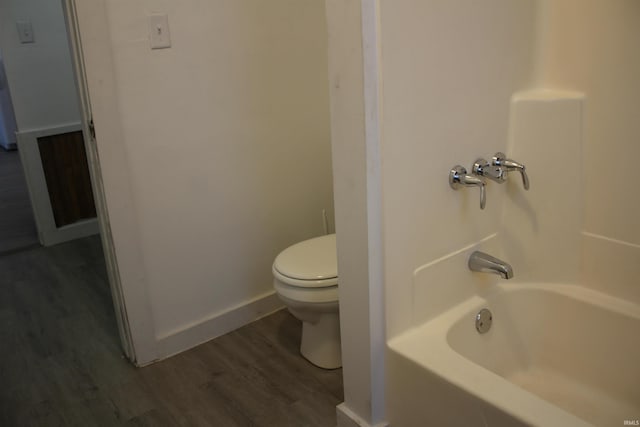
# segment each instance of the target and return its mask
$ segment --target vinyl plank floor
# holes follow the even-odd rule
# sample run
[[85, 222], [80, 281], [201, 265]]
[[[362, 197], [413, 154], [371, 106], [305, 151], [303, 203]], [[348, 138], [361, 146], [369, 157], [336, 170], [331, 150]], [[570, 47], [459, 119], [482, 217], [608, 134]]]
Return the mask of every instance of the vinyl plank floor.
[[0, 256], [0, 426], [184, 426], [335, 427], [335, 406], [343, 400], [341, 369], [328, 371], [313, 366], [299, 355], [301, 324], [286, 311], [280, 311], [192, 349], [144, 368], [135, 368], [122, 356], [99, 237], [95, 236], [46, 248], [42, 247]]

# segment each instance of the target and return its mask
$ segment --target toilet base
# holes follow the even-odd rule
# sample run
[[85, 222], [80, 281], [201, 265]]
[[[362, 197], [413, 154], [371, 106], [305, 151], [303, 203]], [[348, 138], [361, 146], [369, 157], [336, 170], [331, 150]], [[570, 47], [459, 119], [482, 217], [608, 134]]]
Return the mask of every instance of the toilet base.
[[304, 357], [313, 364], [324, 369], [336, 369], [342, 367], [341, 356], [340, 325], [339, 320], [339, 314], [337, 313], [323, 313], [318, 317], [316, 322], [309, 322], [303, 321], [302, 335], [300, 351], [303, 357]]
[[338, 301], [320, 302], [311, 303], [292, 300], [278, 292], [278, 297], [282, 300], [291, 314], [302, 322], [302, 331], [300, 351], [301, 355], [314, 365], [324, 369], [336, 369], [342, 367], [341, 354], [341, 340]]

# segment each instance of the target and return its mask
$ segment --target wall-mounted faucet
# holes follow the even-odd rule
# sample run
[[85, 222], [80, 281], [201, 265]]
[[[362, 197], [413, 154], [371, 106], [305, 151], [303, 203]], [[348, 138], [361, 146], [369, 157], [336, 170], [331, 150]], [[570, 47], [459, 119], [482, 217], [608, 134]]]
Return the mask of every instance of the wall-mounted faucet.
[[470, 175], [467, 174], [467, 170], [463, 167], [459, 165], [455, 165], [450, 171], [449, 180], [450, 187], [456, 190], [462, 187], [475, 186], [480, 188], [480, 208], [484, 209], [486, 204], [485, 185], [486, 185], [485, 181], [481, 178]]
[[475, 161], [473, 166], [472, 173], [476, 175], [485, 177], [497, 182], [502, 183], [506, 181], [507, 177], [507, 171], [503, 167], [499, 166], [495, 166], [491, 164], [484, 159], [480, 158]]
[[476, 160], [473, 166], [472, 172], [477, 175], [488, 178], [499, 183], [504, 183], [507, 179], [508, 172], [515, 171], [520, 172], [525, 190], [529, 190], [529, 180], [524, 165], [509, 159], [507, 159], [505, 153], [498, 152], [493, 156], [491, 164], [482, 158]]
[[470, 256], [468, 262], [468, 266], [471, 271], [480, 272], [486, 272], [500, 275], [503, 279], [511, 279], [513, 276], [513, 270], [510, 264], [507, 263], [483, 252], [475, 251]]
[[473, 165], [472, 172], [476, 177], [467, 174], [467, 170], [463, 167], [459, 165], [454, 166], [450, 171], [449, 178], [449, 185], [455, 190], [465, 186], [476, 186], [480, 188], [480, 208], [484, 210], [486, 203], [485, 182], [483, 178], [487, 178], [497, 182], [502, 183], [506, 181], [509, 172], [514, 171], [520, 172], [525, 190], [529, 190], [529, 180], [524, 165], [506, 158], [504, 153], [498, 152], [493, 156], [491, 164], [482, 158], [477, 159]]

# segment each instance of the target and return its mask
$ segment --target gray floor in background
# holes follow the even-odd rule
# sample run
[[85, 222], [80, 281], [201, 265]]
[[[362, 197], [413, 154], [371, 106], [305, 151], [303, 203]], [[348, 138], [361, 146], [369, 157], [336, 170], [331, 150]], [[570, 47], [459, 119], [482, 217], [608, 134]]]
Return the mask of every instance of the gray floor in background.
[[0, 257], [0, 426], [108, 426], [125, 425], [172, 426], [335, 426], [335, 406], [343, 400], [341, 370], [325, 371], [310, 364], [299, 355], [300, 323], [284, 310], [181, 354], [144, 368], [136, 368], [122, 358], [99, 238], [93, 237], [46, 248], [38, 248]]
[[0, 254], [31, 246], [38, 245], [38, 237], [23, 170], [20, 161], [18, 151], [6, 151], [0, 148]]

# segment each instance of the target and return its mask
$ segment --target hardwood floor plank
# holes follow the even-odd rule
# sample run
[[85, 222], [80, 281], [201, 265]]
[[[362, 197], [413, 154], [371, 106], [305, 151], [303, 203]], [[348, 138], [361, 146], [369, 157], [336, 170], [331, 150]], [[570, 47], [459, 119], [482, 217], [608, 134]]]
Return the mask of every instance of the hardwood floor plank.
[[119, 411], [123, 419], [129, 420], [141, 417], [140, 423], [156, 414], [155, 408], [158, 404], [157, 400], [153, 397], [150, 389], [138, 381], [133, 381], [129, 380], [122, 383], [108, 387], [104, 387], [103, 391]]

